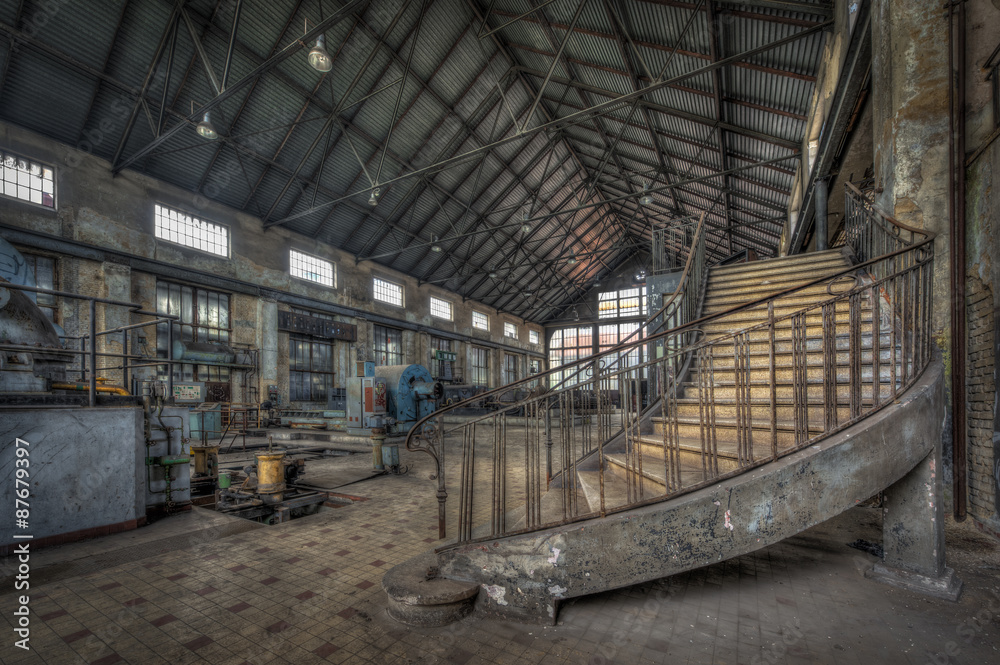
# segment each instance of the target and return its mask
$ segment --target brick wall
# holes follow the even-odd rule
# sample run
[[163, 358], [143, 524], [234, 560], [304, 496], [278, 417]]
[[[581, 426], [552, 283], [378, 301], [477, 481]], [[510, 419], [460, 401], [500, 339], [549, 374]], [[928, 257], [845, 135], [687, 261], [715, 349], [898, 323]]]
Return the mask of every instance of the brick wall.
[[995, 515], [996, 484], [994, 478], [994, 456], [993, 433], [995, 390], [994, 363], [994, 348], [995, 326], [993, 293], [989, 285], [985, 284], [975, 275], [970, 275], [968, 281], [967, 307], [968, 317], [968, 355], [967, 388], [968, 423], [969, 509], [973, 516], [980, 519], [987, 519]]

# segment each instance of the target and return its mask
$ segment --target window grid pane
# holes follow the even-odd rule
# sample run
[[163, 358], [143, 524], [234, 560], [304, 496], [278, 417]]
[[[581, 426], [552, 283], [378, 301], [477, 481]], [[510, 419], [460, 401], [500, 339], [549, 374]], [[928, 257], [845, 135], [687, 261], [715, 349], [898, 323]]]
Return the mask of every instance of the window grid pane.
[[154, 227], [155, 237], [215, 255], [225, 257], [229, 257], [229, 231], [227, 227], [202, 220], [182, 212], [156, 204], [155, 209], [155, 222]]
[[504, 322], [504, 336], [509, 338], [518, 339], [518, 332], [517, 327], [515, 324], [508, 322]]
[[[159, 281], [157, 285], [157, 313], [180, 316], [180, 320], [173, 323], [173, 338], [186, 343], [195, 342], [228, 343], [230, 338], [229, 317], [229, 295], [174, 283]], [[174, 365], [174, 380], [191, 381], [229, 381], [231, 368], [197, 364]], [[167, 322], [157, 324], [157, 357], [167, 358]], [[167, 368], [162, 365], [159, 378], [165, 381]]]
[[433, 297], [430, 297], [430, 312], [432, 316], [448, 320], [452, 320], [453, 316], [453, 310], [451, 302]]
[[473, 310], [472, 315], [472, 324], [473, 328], [489, 331], [489, 320], [486, 314]]
[[470, 379], [472, 384], [489, 386], [488, 378], [489, 374], [489, 359], [488, 350], [480, 347], [471, 347], [471, 364]]
[[403, 307], [403, 289], [400, 285], [376, 278], [373, 279], [374, 299], [383, 302], [399, 307]]
[[299, 252], [293, 249], [290, 253], [290, 274], [294, 277], [318, 283], [328, 287], [335, 287], [335, 268], [332, 262]]
[[13, 198], [37, 204], [51, 208], [55, 208], [54, 189], [54, 172], [52, 168], [5, 151], [0, 154], [2, 161], [0, 168], [0, 194]]
[[379, 365], [399, 365], [404, 364], [404, 358], [402, 340], [402, 331], [397, 329], [376, 325], [374, 327], [374, 347], [376, 363]]
[[540, 338], [538, 331], [531, 330], [529, 333], [529, 342], [532, 344], [539, 344]]
[[326, 402], [333, 383], [333, 351], [331, 343], [315, 340], [307, 336], [289, 335], [289, 383], [290, 401]]

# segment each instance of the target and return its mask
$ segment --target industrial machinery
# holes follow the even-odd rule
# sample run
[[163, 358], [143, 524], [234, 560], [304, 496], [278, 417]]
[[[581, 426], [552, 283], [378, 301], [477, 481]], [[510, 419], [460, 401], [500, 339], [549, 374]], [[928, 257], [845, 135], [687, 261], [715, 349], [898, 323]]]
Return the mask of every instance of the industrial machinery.
[[444, 397], [445, 389], [441, 383], [434, 381], [429, 371], [422, 364], [374, 366], [374, 376], [364, 376], [351, 380], [348, 392], [348, 433], [370, 435], [372, 428], [384, 427], [389, 434], [404, 434], [419, 420], [435, 411], [440, 400]]
[[[37, 306], [36, 281], [28, 263], [18, 250], [0, 238], [0, 417], [6, 437], [0, 443], [0, 459], [13, 460], [15, 446], [29, 452], [24, 465], [0, 464], [0, 499], [13, 506], [17, 484], [31, 482], [31, 532], [35, 546], [80, 539], [99, 531], [132, 529], [159, 513], [180, 510], [190, 505], [187, 408], [165, 407], [166, 387], [161, 384], [143, 397], [132, 395], [123, 387], [111, 385], [99, 374], [101, 365], [115, 365], [97, 347], [102, 334], [122, 335], [127, 341], [130, 329], [156, 324], [158, 316], [135, 304], [52, 291], [63, 301], [84, 300], [83, 330], [90, 322], [90, 333], [70, 337]], [[153, 320], [99, 333], [96, 327], [102, 308], [121, 307]], [[0, 555], [8, 554], [15, 542], [5, 539], [0, 541]]]
[[191, 475], [191, 493], [195, 496], [201, 496], [214, 493], [219, 479], [219, 472], [218, 461], [219, 446], [192, 446], [190, 448], [193, 459], [194, 470]]
[[[256, 464], [243, 468], [247, 478], [239, 488], [222, 487], [222, 482], [216, 493], [216, 510], [225, 513], [270, 524], [283, 523], [295, 517], [315, 513], [328, 498], [325, 493], [297, 488], [295, 484], [299, 477], [305, 473], [304, 460], [300, 459], [292, 460], [287, 458], [287, 451], [274, 449], [269, 445], [267, 450], [255, 454]], [[224, 477], [228, 483], [228, 475], [223, 474], [220, 479]], [[251, 482], [251, 477], [255, 477], [255, 482]]]

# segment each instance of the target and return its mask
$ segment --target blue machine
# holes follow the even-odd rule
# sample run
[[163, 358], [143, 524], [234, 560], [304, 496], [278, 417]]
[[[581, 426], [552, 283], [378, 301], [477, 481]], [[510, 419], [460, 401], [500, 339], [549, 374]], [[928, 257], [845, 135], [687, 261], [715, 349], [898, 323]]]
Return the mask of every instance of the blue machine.
[[444, 396], [444, 389], [441, 383], [435, 381], [428, 370], [420, 364], [381, 366], [375, 368], [375, 375], [385, 378], [389, 394], [389, 399], [387, 417], [395, 419], [395, 432], [400, 433], [408, 432], [417, 421], [433, 413], [437, 409], [438, 401]]

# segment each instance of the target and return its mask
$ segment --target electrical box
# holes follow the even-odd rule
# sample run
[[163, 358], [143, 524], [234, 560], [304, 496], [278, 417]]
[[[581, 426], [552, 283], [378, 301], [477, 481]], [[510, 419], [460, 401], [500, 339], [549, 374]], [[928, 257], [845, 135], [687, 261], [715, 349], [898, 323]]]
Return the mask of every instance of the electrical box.
[[368, 434], [372, 428], [385, 427], [388, 408], [388, 392], [386, 379], [382, 377], [362, 377], [353, 379], [349, 383], [347, 402], [347, 426], [349, 432]]

